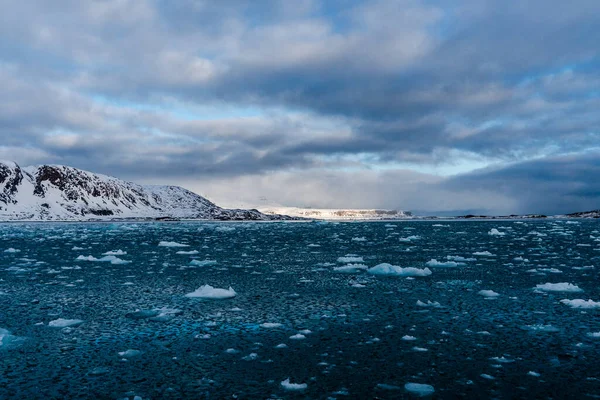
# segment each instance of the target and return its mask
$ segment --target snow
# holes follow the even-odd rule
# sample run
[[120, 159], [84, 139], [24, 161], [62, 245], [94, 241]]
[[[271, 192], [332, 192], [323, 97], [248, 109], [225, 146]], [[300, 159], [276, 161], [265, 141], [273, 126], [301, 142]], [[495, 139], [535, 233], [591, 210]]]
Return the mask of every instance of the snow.
[[185, 295], [185, 297], [193, 298], [214, 299], [229, 299], [234, 297], [238, 294], [230, 287], [227, 289], [215, 288], [209, 285], [204, 285], [192, 292]]
[[487, 298], [495, 298], [500, 296], [500, 294], [495, 292], [492, 290], [480, 290], [478, 293], [478, 294]]
[[534, 289], [539, 291], [552, 292], [583, 292], [583, 290], [577, 286], [573, 284], [565, 282], [559, 283], [552, 283], [538, 284]]
[[567, 299], [564, 299], [560, 301], [560, 302], [573, 308], [589, 309], [593, 309], [600, 308], [600, 302], [595, 302], [590, 299], [586, 301], [582, 299], [575, 299], [571, 300]]
[[420, 397], [423, 397], [431, 395], [436, 391], [432, 385], [416, 383], [407, 383], [404, 387], [406, 391], [407, 391]]
[[424, 277], [433, 274], [429, 268], [420, 269], [413, 267], [406, 267], [404, 268], [386, 263], [382, 263], [371, 268], [366, 271], [371, 275], [386, 276], [415, 277]]
[[158, 245], [160, 247], [175, 247], [179, 248], [184, 247], [189, 247], [189, 245], [171, 241], [160, 241]]
[[425, 264], [429, 267], [447, 268], [451, 268], [456, 267], [460, 265], [464, 265], [464, 263], [458, 263], [454, 261], [450, 261], [442, 262], [436, 260], [438, 259], [432, 259]]
[[320, 209], [289, 207], [282, 207], [268, 207], [258, 209], [265, 214], [279, 214], [305, 218], [331, 220], [375, 220], [398, 219], [407, 219], [412, 218], [410, 214], [406, 212], [394, 210], [357, 209]]
[[280, 385], [284, 390], [289, 391], [303, 391], [307, 389], [308, 385], [305, 383], [300, 384], [296, 383], [292, 383], [290, 382], [290, 378], [285, 379], [287, 380], [282, 381]]
[[48, 323], [48, 326], [51, 327], [61, 328], [75, 326], [82, 324], [84, 322], [83, 320], [75, 319], [66, 319], [58, 318], [60, 319], [53, 320]]

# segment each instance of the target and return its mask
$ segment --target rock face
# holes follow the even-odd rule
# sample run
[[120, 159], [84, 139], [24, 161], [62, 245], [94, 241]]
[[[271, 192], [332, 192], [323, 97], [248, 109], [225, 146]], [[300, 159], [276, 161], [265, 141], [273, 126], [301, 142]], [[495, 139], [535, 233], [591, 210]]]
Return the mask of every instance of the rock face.
[[205, 198], [178, 186], [162, 186], [140, 185], [66, 166], [46, 165], [22, 168], [13, 162], [0, 161], [0, 220], [79, 220], [102, 219], [170, 219], [255, 220], [267, 220], [290, 219], [279, 215], [266, 215], [254, 210], [230, 210], [219, 207]]
[[595, 210], [582, 212], [578, 212], [569, 214], [564, 215], [570, 218], [596, 218], [596, 219], [600, 218], [600, 208], [599, 210]]

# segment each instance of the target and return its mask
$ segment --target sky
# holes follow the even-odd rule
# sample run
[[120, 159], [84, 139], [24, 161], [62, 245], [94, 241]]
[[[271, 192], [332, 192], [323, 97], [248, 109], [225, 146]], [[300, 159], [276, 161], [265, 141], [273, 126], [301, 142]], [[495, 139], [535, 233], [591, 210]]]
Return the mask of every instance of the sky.
[[600, 4], [597, 0], [533, 0], [522, 2], [499, 0], [67, 0], [0, 0], [0, 157], [24, 165], [63, 164], [140, 183], [181, 185], [227, 207], [278, 205], [321, 208], [386, 208], [447, 215], [470, 213], [563, 213], [600, 208]]

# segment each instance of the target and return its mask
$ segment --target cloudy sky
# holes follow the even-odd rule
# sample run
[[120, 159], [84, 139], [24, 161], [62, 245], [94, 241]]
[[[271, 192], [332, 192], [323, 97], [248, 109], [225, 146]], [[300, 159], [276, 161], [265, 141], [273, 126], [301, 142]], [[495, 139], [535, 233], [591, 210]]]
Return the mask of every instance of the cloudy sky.
[[139, 182], [179, 184], [226, 206], [277, 204], [306, 207], [390, 208], [433, 212], [554, 213], [600, 208], [600, 3], [596, 0], [534, 0], [513, 3], [502, 0], [89, 0], [0, 0], [0, 157], [26, 165], [46, 163], [64, 164]]

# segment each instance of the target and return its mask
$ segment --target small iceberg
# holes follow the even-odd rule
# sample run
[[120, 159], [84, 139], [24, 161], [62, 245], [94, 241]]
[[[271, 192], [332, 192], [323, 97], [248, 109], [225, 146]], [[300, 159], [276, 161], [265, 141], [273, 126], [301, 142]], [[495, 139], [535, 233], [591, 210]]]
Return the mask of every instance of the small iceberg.
[[431, 395], [435, 392], [435, 390], [433, 386], [427, 384], [411, 383], [407, 383], [404, 387], [406, 391], [410, 392], [411, 393], [420, 397], [423, 397]]
[[53, 320], [48, 323], [48, 326], [51, 327], [62, 328], [76, 326], [80, 325], [84, 322], [83, 320], [75, 319], [66, 319], [58, 318], [60, 319]]
[[192, 292], [185, 295], [185, 297], [192, 298], [215, 299], [227, 299], [235, 297], [237, 294], [233, 288], [229, 286], [229, 289], [215, 288], [209, 285], [204, 285]]
[[291, 383], [289, 378], [281, 382], [281, 386], [284, 390], [289, 391], [303, 391], [307, 389], [308, 385], [305, 383], [300, 384], [296, 383]]
[[429, 268], [420, 269], [413, 267], [408, 267], [404, 268], [386, 263], [382, 263], [371, 268], [366, 271], [371, 275], [388, 276], [413, 277], [424, 277], [433, 274]]

